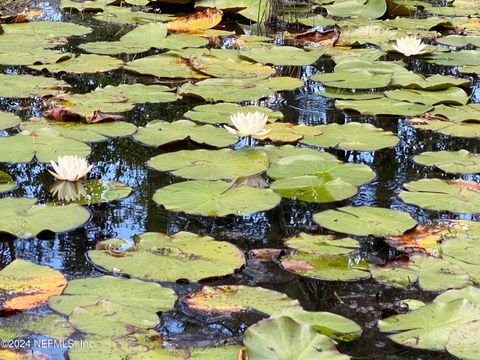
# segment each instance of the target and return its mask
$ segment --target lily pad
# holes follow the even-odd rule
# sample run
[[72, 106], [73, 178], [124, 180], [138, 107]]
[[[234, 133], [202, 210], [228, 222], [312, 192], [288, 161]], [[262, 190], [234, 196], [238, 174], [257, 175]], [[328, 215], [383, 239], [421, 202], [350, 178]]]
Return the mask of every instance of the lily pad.
[[384, 237], [390, 235], [399, 235], [412, 228], [416, 225], [416, 221], [407, 213], [400, 211], [382, 208], [361, 206], [357, 207], [347, 206], [333, 210], [327, 210], [314, 215], [314, 221], [323, 227], [334, 231], [361, 236], [366, 236], [371, 235], [380, 237]]
[[113, 253], [108, 250], [92, 250], [87, 253], [93, 263], [110, 271], [129, 275], [136, 278], [161, 281], [176, 281], [182, 279], [186, 279], [190, 281], [198, 281], [202, 279], [227, 275], [232, 273], [242, 267], [245, 263], [243, 253], [235, 246], [227, 242], [216, 241], [210, 237], [203, 237], [187, 232], [180, 232], [171, 236], [160, 233], [146, 233], [139, 236], [134, 246], [121, 253]]
[[414, 270], [408, 268], [400, 267], [383, 267], [378, 265], [370, 267], [370, 272], [373, 278], [378, 282], [385, 285], [397, 288], [404, 289], [409, 286], [414, 284], [418, 279], [418, 273]]
[[329, 202], [343, 200], [356, 194], [357, 190], [356, 186], [361, 185], [370, 181], [376, 176], [368, 166], [355, 164], [345, 164], [336, 160], [332, 161], [322, 161], [317, 158], [309, 158], [293, 157], [281, 160], [280, 162], [271, 166], [267, 173], [271, 177], [277, 180], [271, 184], [271, 189], [278, 193], [284, 197], [311, 202]]
[[400, 192], [399, 197], [407, 203], [416, 205], [423, 208], [440, 211], [447, 211], [455, 213], [470, 213], [474, 214], [480, 212], [480, 184], [475, 182], [462, 180], [424, 179], [403, 184], [405, 189]]
[[172, 15], [167, 14], [163, 14], [149, 13], [140, 11], [136, 11], [131, 8], [127, 7], [110, 6], [106, 6], [103, 11], [94, 15], [93, 18], [99, 21], [118, 24], [143, 24], [153, 22], [162, 22], [167, 21], [172, 18]]
[[453, 106], [439, 105], [429, 112], [430, 116], [422, 118], [417, 118], [409, 120], [409, 124], [418, 129], [435, 131], [447, 135], [458, 137], [480, 137], [480, 128], [479, 124], [480, 118], [480, 106], [477, 104], [469, 104], [462, 106]]
[[326, 152], [322, 152], [317, 150], [305, 147], [295, 147], [291, 145], [275, 146], [271, 145], [267, 145], [261, 148], [266, 152], [269, 157], [271, 166], [284, 164], [288, 164], [293, 163], [298, 160], [308, 160], [331, 161], [338, 161], [334, 156]]
[[75, 204], [64, 206], [54, 206], [56, 207], [35, 205], [37, 199], [29, 198], [21, 198], [5, 197], [0, 200], [0, 232], [7, 233], [19, 237], [29, 237], [34, 236], [43, 231], [48, 230], [56, 233], [68, 231], [76, 228], [84, 224], [90, 217], [90, 213], [84, 208]]
[[336, 314], [328, 312], [312, 312], [301, 309], [292, 309], [286, 308], [279, 313], [275, 313], [274, 317], [282, 316], [286, 316], [294, 320], [299, 323], [312, 326], [318, 332], [335, 340], [346, 341], [351, 341], [360, 337], [362, 333], [361, 327], [353, 321]]
[[288, 309], [302, 309], [297, 300], [293, 300], [286, 295], [275, 291], [258, 287], [251, 287], [239, 285], [221, 285], [216, 287], [208, 286], [204, 286], [201, 291], [186, 296], [184, 300], [185, 304], [191, 309], [199, 312], [211, 314], [228, 313], [251, 311], [257, 311], [268, 315], [279, 313]]
[[480, 341], [480, 320], [475, 320], [463, 324], [457, 327], [449, 334], [449, 338], [445, 349], [451, 354], [458, 358], [472, 360], [477, 359]]
[[0, 171], [0, 193], [9, 191], [15, 188], [17, 184], [11, 177], [10, 175], [2, 171]]
[[289, 248], [292, 248], [302, 252], [310, 253], [320, 255], [348, 255], [359, 249], [360, 245], [358, 241], [347, 237], [339, 239], [332, 235], [314, 235], [303, 233], [301, 233], [297, 236], [286, 240], [285, 243]]
[[234, 183], [223, 181], [215, 181], [193, 180], [174, 184], [163, 187], [155, 192], [153, 199], [156, 203], [171, 211], [181, 211], [190, 214], [215, 217], [219, 216], [236, 215], [248, 215], [272, 209], [280, 203], [280, 197], [272, 191], [268, 189], [262, 189], [246, 186], [236, 187]]
[[291, 90], [302, 86], [303, 82], [297, 79], [286, 77], [277, 77], [271, 79], [259, 81], [252, 81], [241, 79], [208, 79], [200, 81], [195, 84], [186, 83], [179, 90], [180, 95], [201, 98], [207, 101], [218, 102], [216, 101], [237, 102], [255, 100], [274, 95], [276, 91]]
[[[43, 128], [36, 131], [23, 131], [17, 135], [0, 138], [0, 162], [9, 162], [13, 163], [24, 162], [30, 162], [34, 157], [41, 162], [45, 162], [56, 161], [59, 156], [72, 155], [77, 155], [83, 157], [88, 156], [91, 150], [89, 146], [82, 142], [63, 137], [59, 132], [47, 128]], [[10, 150], [14, 148], [14, 153]]]
[[418, 103], [428, 105], [446, 104], [461, 105], [465, 105], [469, 98], [465, 91], [457, 87], [450, 87], [443, 90], [430, 91], [413, 89], [401, 89], [386, 91], [385, 94], [388, 98], [399, 101], [406, 101], [412, 103]]
[[149, 56], [126, 63], [124, 67], [127, 71], [131, 71], [138, 74], [155, 76], [161, 78], [201, 79], [208, 76], [201, 74], [193, 69], [188, 65], [188, 61], [182, 59], [179, 55], [165, 53], [163, 54]]
[[418, 282], [421, 289], [429, 291], [440, 291], [452, 288], [460, 288], [466, 286], [469, 281], [469, 275], [459, 266], [451, 262], [442, 259], [434, 258], [425, 258], [418, 256], [411, 257], [413, 264], [410, 268], [418, 269]]
[[225, 12], [229, 12], [238, 13], [246, 18], [256, 22], [263, 22], [267, 21], [270, 13], [270, 2], [266, 0], [198, 0], [195, 4], [196, 7], [205, 8], [215, 8], [223, 10]]
[[379, 321], [378, 326], [382, 332], [393, 333], [390, 337], [393, 341], [406, 346], [421, 349], [426, 349], [443, 351], [448, 342], [450, 333], [457, 327], [474, 320], [480, 320], [480, 309], [465, 299], [459, 299], [448, 302], [438, 302], [426, 305], [405, 314], [395, 315]]
[[322, 131], [320, 127], [313, 126], [309, 126], [302, 124], [294, 125], [296, 124], [281, 122], [276, 122], [274, 123], [268, 124], [264, 127], [268, 132], [262, 135], [254, 135], [253, 138], [264, 140], [268, 139], [274, 142], [282, 142], [286, 143], [288, 142], [292, 143], [297, 141], [301, 139], [306, 136], [312, 136], [319, 135]]
[[387, 10], [387, 2], [380, 0], [336, 0], [330, 5], [324, 5], [324, 8], [326, 8], [329, 15], [339, 17], [354, 17], [364, 19], [374, 19], [379, 18], [383, 16]]
[[218, 147], [225, 147], [233, 144], [238, 141], [238, 137], [224, 129], [215, 127], [211, 125], [199, 125], [193, 122], [186, 120], [181, 120], [170, 123], [162, 120], [154, 120], [147, 124], [146, 127], [139, 127], [137, 133], [133, 136], [135, 140], [149, 146], [160, 146], [180, 141], [189, 140], [199, 144], [203, 144]]
[[272, 318], [263, 320], [247, 329], [244, 335], [243, 341], [247, 349], [248, 358], [252, 360], [303, 360], [318, 359], [322, 358], [336, 360], [345, 360], [350, 358], [338, 352], [335, 346], [335, 342], [328, 337], [317, 332], [313, 327], [299, 323], [289, 317], [285, 317]]
[[[51, 269], [50, 267], [38, 265], [24, 260], [16, 259], [11, 263], [0, 271], [0, 299], [1, 301], [0, 310], [5, 311], [19, 311], [28, 310], [42, 305], [52, 296], [60, 294], [68, 282], [59, 271]], [[5, 206], [5, 201], [1, 198], [2, 205]]]
[[335, 106], [341, 109], [353, 110], [366, 115], [393, 115], [414, 116], [422, 114], [432, 109], [432, 106], [428, 105], [411, 103], [404, 101], [400, 101], [388, 98], [377, 98], [379, 99], [359, 100], [338, 100], [335, 102]]
[[38, 21], [31, 22], [27, 22], [10, 24], [2, 24], [2, 27], [5, 34], [15, 34], [20, 37], [24, 36], [28, 37], [33, 35], [37, 37], [47, 38], [50, 37], [58, 37], [79, 36], [87, 34], [91, 32], [91, 28], [72, 23], [62, 22]]
[[159, 319], [156, 313], [140, 308], [136, 308], [129, 305], [123, 305], [105, 300], [101, 300], [95, 304], [79, 306], [74, 309], [68, 318], [70, 323], [76, 328], [84, 333], [108, 337], [113, 337], [122, 336], [135, 332], [133, 331], [152, 329], [159, 324]]
[[430, 166], [434, 166], [445, 172], [454, 174], [463, 173], [469, 174], [470, 173], [480, 173], [480, 155], [475, 153], [471, 153], [463, 149], [455, 152], [451, 151], [423, 152], [412, 159], [418, 164]]
[[453, 66], [478, 66], [480, 59], [480, 50], [460, 50], [462, 51], [450, 52], [437, 52], [431, 55], [424, 60], [429, 63], [433, 63], [438, 65]]
[[[437, 74], [432, 76], [426, 77], [413, 72], [409, 72], [405, 73], [398, 73], [393, 75], [391, 86], [412, 89], [418, 89], [432, 91], [442, 90], [457, 86], [467, 86], [470, 84], [470, 80], [462, 78], [457, 78], [450, 76], [446, 76]], [[418, 102], [418, 99], [414, 99], [412, 102]], [[424, 93], [430, 96], [430, 93]]]
[[70, 281], [61, 296], [50, 297], [49, 306], [56, 311], [64, 315], [70, 315], [78, 306], [88, 306], [96, 304], [101, 301], [106, 301], [120, 305], [129, 306], [134, 309], [141, 309], [146, 310], [152, 313], [167, 311], [173, 308], [176, 298], [174, 291], [168, 288], [163, 287], [156, 283], [110, 276], [100, 276], [102, 277], [79, 279]]
[[322, 56], [322, 51], [317, 49], [308, 51], [296, 47], [286, 46], [267, 46], [269, 47], [258, 48], [242, 51], [241, 56], [258, 63], [269, 64], [280, 66], [301, 66], [310, 65], [317, 61]]
[[20, 124], [21, 120], [19, 117], [9, 112], [0, 111], [0, 130], [3, 130], [15, 127]]
[[189, 64], [194, 70], [213, 77], [227, 79], [265, 79], [276, 73], [272, 67], [246, 61], [237, 61], [233, 59], [221, 59], [213, 57], [202, 56], [200, 57], [194, 57], [190, 59]]
[[132, 189], [128, 186], [122, 183], [115, 181], [108, 181], [93, 179], [74, 182], [66, 181], [58, 181], [54, 183], [50, 189], [50, 191], [55, 199], [55, 202], [61, 204], [76, 203], [82, 205], [89, 205], [114, 201], [117, 200], [122, 199], [130, 195]]
[[198, 122], [212, 124], [231, 124], [230, 117], [237, 113], [259, 112], [268, 116], [268, 122], [274, 122], [279, 119], [283, 119], [283, 114], [278, 111], [273, 111], [268, 108], [253, 105], [243, 106], [231, 103], [218, 103], [214, 104], [200, 105], [195, 107], [184, 114], [185, 117]]
[[264, 152], [254, 149], [245, 148], [236, 151], [228, 149], [216, 150], [200, 150], [190, 151], [186, 150], [158, 155], [152, 158], [148, 161], [148, 165], [160, 171], [168, 171], [177, 176], [190, 179], [212, 180], [233, 179], [243, 176], [248, 176], [261, 173], [267, 170], [268, 166], [268, 157]]
[[59, 132], [63, 137], [84, 142], [92, 143], [105, 141], [109, 138], [123, 137], [131, 135], [136, 132], [136, 126], [130, 123], [121, 121], [88, 124], [76, 122], [61, 122], [49, 121], [42, 119], [32, 119], [32, 120], [21, 122], [21, 128], [26, 131], [33, 132], [41, 131], [41, 129], [46, 128], [52, 129], [52, 132]]
[[31, 68], [37, 70], [45, 70], [51, 73], [71, 73], [78, 74], [89, 73], [108, 72], [119, 68], [124, 65], [123, 61], [113, 57], [101, 55], [89, 54], [83, 54], [52, 64], [47, 64], [28, 66]]
[[0, 327], [1, 325], [0, 335], [2, 339], [26, 338], [34, 334], [40, 335], [59, 340], [65, 340], [71, 336], [75, 331], [65, 318], [56, 314], [45, 314], [39, 315], [21, 313], [14, 316], [6, 317], [0, 319]]
[[335, 124], [330, 124], [322, 127], [322, 133], [315, 136], [305, 136], [300, 142], [310, 145], [321, 147], [331, 147], [345, 150], [368, 151], [372, 151], [395, 146], [399, 141], [398, 137], [394, 136], [391, 132], [387, 132], [370, 124], [366, 123], [351, 122], [343, 125]]
[[341, 72], [340, 71], [331, 73], [318, 74], [311, 76], [311, 80], [318, 81], [326, 86], [335, 88], [356, 89], [360, 89], [383, 88], [389, 85], [392, 79], [392, 75], [390, 74], [375, 73], [367, 71], [361, 71], [353, 73], [348, 71]]
[[281, 263], [282, 267], [288, 271], [298, 275], [328, 281], [353, 281], [370, 278], [369, 265], [363, 258], [359, 260], [349, 256], [333, 255], [328, 256], [324, 255], [319, 256], [317, 253], [303, 252], [300, 251], [292, 255], [282, 258]]
[[27, 98], [32, 96], [41, 97], [49, 95], [57, 95], [62, 93], [70, 87], [66, 82], [52, 78], [42, 77], [43, 76], [21, 75], [12, 75], [0, 74], [0, 97], [9, 98]]

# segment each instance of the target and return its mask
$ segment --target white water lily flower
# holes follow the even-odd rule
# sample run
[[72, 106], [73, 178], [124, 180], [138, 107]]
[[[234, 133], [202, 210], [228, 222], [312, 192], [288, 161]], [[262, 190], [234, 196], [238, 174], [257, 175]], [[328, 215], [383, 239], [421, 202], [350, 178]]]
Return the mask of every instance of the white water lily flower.
[[392, 45], [394, 49], [400, 53], [404, 54], [406, 56], [410, 56], [422, 54], [427, 52], [426, 48], [425, 50], [426, 45], [422, 43], [422, 39], [415, 36], [408, 36], [401, 38], [396, 41], [396, 45]]
[[86, 191], [84, 185], [79, 181], [75, 182], [67, 181], [56, 181], [50, 189], [51, 194], [56, 196], [58, 200], [63, 201], [69, 202], [78, 200], [86, 196]]
[[253, 136], [259, 136], [264, 135], [271, 130], [264, 129], [268, 119], [268, 116], [259, 112], [250, 112], [246, 113], [238, 112], [238, 113], [231, 115], [230, 119], [235, 128], [235, 129], [228, 126], [224, 126], [228, 131], [242, 137]]
[[55, 172], [48, 170], [52, 176], [54, 176], [57, 180], [72, 181], [76, 181], [84, 177], [91, 169], [93, 165], [89, 165], [85, 158], [82, 158], [78, 156], [62, 156], [58, 158], [58, 164], [51, 160], [51, 164]]

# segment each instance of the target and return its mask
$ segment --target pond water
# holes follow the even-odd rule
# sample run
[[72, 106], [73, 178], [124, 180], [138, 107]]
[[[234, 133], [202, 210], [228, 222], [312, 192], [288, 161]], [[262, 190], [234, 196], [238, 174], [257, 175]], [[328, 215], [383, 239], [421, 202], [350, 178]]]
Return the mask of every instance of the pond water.
[[[377, 329], [376, 324], [378, 320], [391, 314], [397, 301], [404, 299], [432, 300], [438, 293], [423, 291], [416, 284], [403, 289], [384, 286], [372, 279], [352, 282], [329, 282], [294, 275], [282, 269], [277, 261], [260, 261], [248, 255], [251, 249], [273, 248], [286, 249], [283, 240], [303, 232], [319, 234], [336, 234], [314, 223], [312, 215], [321, 211], [348, 205], [383, 207], [407, 212], [420, 223], [440, 218], [451, 219], [480, 220], [478, 216], [427, 210], [404, 202], [397, 196], [405, 183], [425, 178], [480, 180], [477, 175], [450, 174], [417, 164], [412, 160], [413, 156], [425, 151], [456, 150], [465, 149], [474, 153], [480, 151], [477, 138], [456, 138], [428, 131], [417, 130], [406, 124], [402, 116], [376, 116], [348, 113], [336, 108], [333, 100], [321, 96], [322, 84], [308, 79], [314, 74], [334, 71], [335, 62], [322, 58], [312, 65], [300, 67], [277, 67], [278, 75], [298, 77], [306, 82], [300, 89], [279, 93], [264, 100], [251, 102], [283, 113], [285, 122], [312, 126], [335, 123], [342, 124], [352, 122], [369, 123], [395, 134], [401, 139], [394, 148], [363, 152], [324, 149], [344, 162], [369, 165], [376, 175], [375, 180], [359, 187], [358, 194], [346, 200], [323, 204], [283, 199], [280, 205], [271, 210], [250, 215], [213, 218], [168, 211], [151, 200], [157, 189], [183, 180], [170, 174], [150, 169], [145, 163], [153, 156], [174, 151], [202, 148], [192, 142], [165, 146], [160, 148], [148, 147], [128, 137], [92, 144], [92, 152], [88, 159], [94, 166], [88, 177], [122, 182], [133, 189], [131, 195], [122, 200], [87, 206], [92, 216], [85, 225], [73, 231], [57, 234], [42, 233], [37, 237], [13, 239], [5, 234], [0, 243], [0, 269], [17, 259], [22, 259], [49, 266], [62, 272], [68, 280], [102, 275], [107, 272], [94, 266], [86, 256], [87, 251], [95, 248], [99, 241], [115, 238], [131, 239], [134, 235], [146, 232], [160, 232], [168, 234], [187, 231], [236, 244], [248, 257], [246, 266], [233, 275], [197, 283], [161, 283], [174, 289], [179, 296], [191, 293], [205, 285], [239, 285], [258, 286], [278, 291], [298, 300], [304, 309], [311, 311], [329, 311], [354, 320], [363, 328], [361, 339], [336, 346], [341, 352], [360, 359], [449, 359], [453, 357], [445, 353], [409, 349], [395, 343]], [[255, 313], [236, 317], [200, 318], [180, 304], [161, 315], [161, 324], [155, 329], [163, 335], [165, 343], [179, 347], [198, 347], [226, 344], [239, 344], [246, 328], [264, 316]], [[42, 203], [52, 200], [49, 190], [53, 180], [46, 170], [50, 166], [34, 160], [26, 164], [1, 164], [0, 168], [18, 182], [17, 188], [0, 196], [33, 197]], [[89, 14], [68, 14], [60, 12], [57, 2], [36, 3], [45, 13], [39, 20], [71, 22], [94, 28], [92, 34], [74, 38], [61, 50], [79, 52], [76, 46], [81, 43], [117, 39], [132, 28], [104, 23], [92, 19]], [[124, 114], [125, 120], [140, 127], [155, 119], [173, 121], [184, 118], [182, 114], [204, 102], [185, 98], [169, 103], [136, 105], [134, 109]], [[145, 80], [123, 70], [116, 70], [107, 73], [74, 75], [66, 74], [55, 76], [68, 82], [74, 92], [85, 93], [99, 87]], [[429, 64], [419, 59], [406, 59], [405, 68], [424, 75], [442, 74], [470, 79], [472, 83], [467, 90], [473, 103], [480, 102], [479, 78], [460, 73], [456, 67]], [[352, 236], [361, 242], [361, 256], [373, 264], [380, 264], [400, 254], [380, 238]], [[26, 109], [16, 112], [24, 119], [41, 115], [41, 110], [27, 101], [0, 99], [0, 110], [15, 111], [20, 105]], [[25, 67], [4, 66], [0, 69], [6, 74], [39, 74]], [[45, 352], [55, 359], [67, 358], [65, 354], [53, 348]], [[121, 55], [122, 60], [134, 60], [139, 55]], [[178, 82], [161, 81], [163, 85], [178, 86]], [[3, 131], [4, 136], [15, 134], [18, 130]], [[259, 31], [260, 27], [253, 26], [252, 31]], [[236, 147], [242, 147], [246, 143], [240, 142]]]

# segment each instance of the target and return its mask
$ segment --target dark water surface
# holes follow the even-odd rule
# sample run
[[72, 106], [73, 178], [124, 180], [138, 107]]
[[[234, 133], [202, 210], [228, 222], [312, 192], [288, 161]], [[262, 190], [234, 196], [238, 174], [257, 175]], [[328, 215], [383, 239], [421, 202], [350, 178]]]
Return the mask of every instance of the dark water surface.
[[[349, 200], [327, 204], [311, 204], [283, 199], [281, 205], [270, 211], [249, 216], [214, 219], [167, 212], [152, 201], [152, 195], [159, 187], [181, 180], [170, 175], [149, 169], [145, 164], [150, 157], [176, 148], [157, 149], [144, 146], [129, 138], [116, 139], [93, 145], [89, 162], [95, 165], [90, 177], [123, 182], [133, 188], [132, 194], [124, 200], [105, 204], [88, 206], [93, 218], [83, 227], [70, 233], [38, 238], [11, 240], [4, 238], [0, 243], [0, 268], [19, 258], [50, 266], [63, 272], [70, 279], [101, 275], [101, 271], [93, 266], [86, 257], [86, 251], [95, 248], [97, 242], [114, 237], [128, 238], [146, 231], [164, 232], [170, 234], [183, 230], [210, 236], [233, 243], [245, 251], [258, 248], [283, 248], [282, 239], [302, 232], [329, 233], [312, 222], [312, 213], [349, 204], [383, 207], [407, 211], [419, 222], [440, 218], [457, 218], [461, 216], [424, 210], [404, 203], [397, 197], [403, 183], [428, 177], [480, 180], [477, 176], [465, 175], [453, 176], [414, 164], [411, 157], [424, 151], [466, 149], [472, 152], [480, 152], [478, 139], [465, 140], [412, 129], [398, 117], [378, 117], [350, 115], [335, 109], [332, 101], [315, 94], [320, 85], [307, 81], [310, 75], [332, 69], [333, 62], [321, 59], [315, 66], [279, 69], [283, 75], [299, 74], [306, 82], [303, 88], [276, 96], [259, 103], [284, 113], [286, 121], [311, 125], [357, 121], [368, 122], [398, 135], [401, 141], [395, 148], [363, 153], [330, 151], [345, 162], [368, 164], [376, 173], [376, 179], [367, 185], [361, 186], [357, 195]], [[203, 282], [208, 285], [239, 284], [264, 287], [282, 292], [299, 301], [305, 309], [313, 311], [330, 311], [354, 320], [365, 330], [359, 341], [339, 345], [339, 350], [355, 358], [374, 359], [451, 359], [447, 354], [412, 350], [395, 344], [376, 329], [376, 322], [388, 314], [396, 301], [409, 298], [430, 301], [436, 294], [424, 292], [415, 287], [403, 290], [387, 288], [371, 280], [348, 283], [319, 281], [291, 275], [272, 262], [259, 262], [250, 258], [247, 265], [240, 273], [221, 279]], [[162, 324], [158, 329], [164, 336], [167, 343], [179, 346], [202, 346], [239, 342], [243, 331], [261, 317], [255, 314], [233, 318], [198, 319], [180, 306], [162, 315]], [[52, 179], [46, 170], [48, 166], [35, 161], [28, 164], [1, 164], [0, 169], [8, 172], [20, 185], [8, 195], [36, 197], [40, 202], [48, 200]], [[59, 12], [55, 3], [39, 3], [46, 11], [46, 19], [53, 21], [71, 21], [96, 28], [93, 33], [81, 38], [74, 38], [65, 50], [74, 51], [77, 44], [90, 41], [116, 39], [131, 28], [123, 26], [113, 26], [94, 21], [87, 15], [66, 15]], [[175, 103], [139, 106], [125, 115], [127, 120], [140, 127], [153, 119], [174, 120], [181, 119], [184, 113], [199, 103], [181, 99]], [[59, 76], [72, 85], [75, 92], [87, 92], [99, 86], [135, 81], [134, 77], [121, 70], [101, 75]], [[370, 262], [381, 263], [386, 257], [396, 255], [381, 239], [360, 237], [364, 257]], [[425, 74], [446, 74], [460, 76], [454, 68], [442, 67], [411, 61], [408, 69]], [[201, 285], [175, 284], [164, 284], [175, 289], [179, 295], [199, 289]], [[477, 103], [480, 98], [478, 79], [473, 79], [472, 100]], [[0, 101], [0, 109], [11, 110], [18, 105], [19, 101]], [[35, 73], [27, 69], [3, 67], [5, 73]], [[24, 118], [41, 113], [35, 108], [20, 113]], [[52, 352], [53, 359], [63, 359], [64, 354]], [[474, 215], [460, 218], [478, 220]], [[196, 148], [191, 143], [188, 148]]]

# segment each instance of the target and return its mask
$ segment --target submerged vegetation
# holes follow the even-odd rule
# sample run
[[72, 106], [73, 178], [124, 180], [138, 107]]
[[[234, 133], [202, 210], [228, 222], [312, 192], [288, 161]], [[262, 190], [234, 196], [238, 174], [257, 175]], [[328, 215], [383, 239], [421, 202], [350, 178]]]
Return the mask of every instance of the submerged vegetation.
[[297, 360], [366, 358], [407, 359], [476, 359], [480, 350], [480, 222], [480, 164], [477, 140], [480, 135], [479, 74], [480, 68], [480, 4], [475, 0], [437, 2], [382, 0], [324, 0], [290, 2], [277, 0], [104, 0], [41, 2], [27, 8], [0, 0], [0, 341], [0, 359], [172, 359]]

